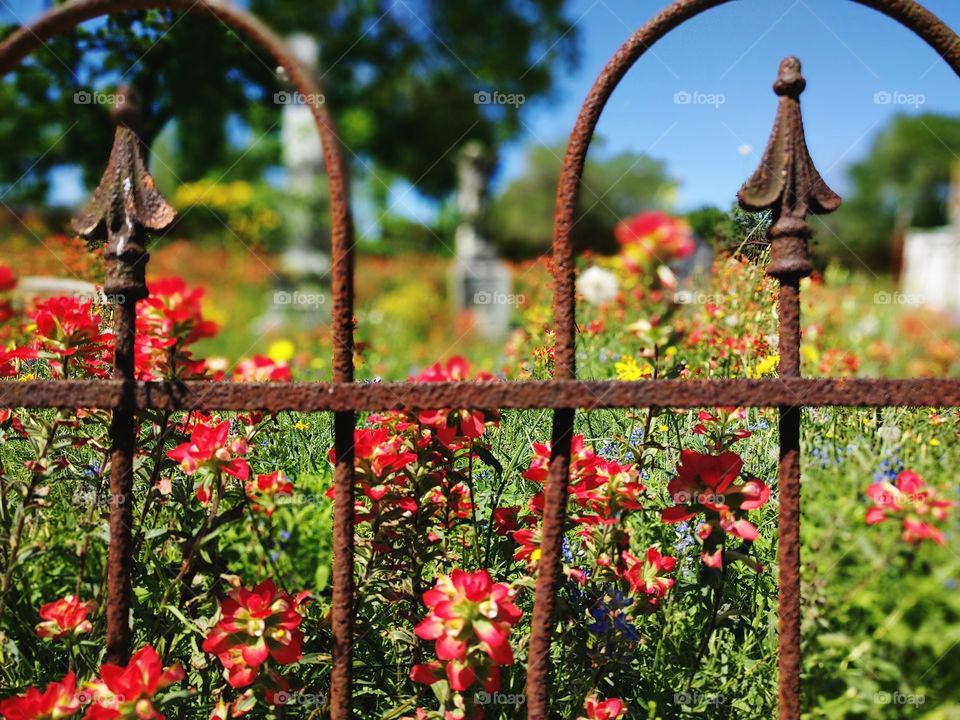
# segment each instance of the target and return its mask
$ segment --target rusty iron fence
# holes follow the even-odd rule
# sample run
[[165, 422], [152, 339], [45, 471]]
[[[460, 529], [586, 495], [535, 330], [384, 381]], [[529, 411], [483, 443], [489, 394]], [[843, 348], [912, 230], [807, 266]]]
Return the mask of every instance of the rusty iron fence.
[[[103, 243], [108, 272], [104, 292], [119, 298], [113, 326], [117, 341], [112, 380], [15, 382], [2, 385], [0, 404], [8, 408], [100, 408], [112, 410], [111, 491], [106, 650], [108, 660], [125, 663], [131, 651], [130, 604], [132, 491], [136, 412], [147, 410], [333, 411], [336, 449], [332, 634], [331, 718], [345, 720], [352, 716], [351, 677], [354, 612], [353, 437], [357, 411], [462, 406], [553, 410], [551, 462], [546, 486], [540, 565], [536, 586], [526, 685], [527, 719], [549, 718], [550, 647], [561, 567], [561, 546], [566, 517], [571, 440], [577, 409], [660, 407], [746, 406], [779, 408], [779, 715], [782, 720], [799, 720], [801, 699], [800, 570], [800, 420], [803, 406], [960, 406], [960, 380], [805, 379], [800, 377], [800, 280], [811, 273], [808, 215], [829, 213], [841, 203], [816, 171], [806, 147], [799, 98], [805, 87], [799, 61], [791, 56], [781, 63], [774, 87], [779, 102], [773, 131], [759, 168], [737, 195], [745, 210], [770, 212], [771, 259], [766, 272], [779, 281], [780, 377], [766, 380], [642, 381], [576, 381], [575, 267], [572, 234], [585, 158], [601, 112], [622, 78], [653, 44], [687, 20], [732, 0], [676, 0], [631, 36], [608, 62], [585, 100], [568, 143], [557, 195], [553, 249], [555, 364], [554, 380], [507, 383], [353, 384], [354, 238], [346, 176], [338, 137], [325, 105], [310, 104], [322, 142], [329, 183], [332, 215], [333, 382], [277, 385], [192, 382], [136, 382], [133, 361], [137, 301], [146, 297], [146, 238], [169, 225], [174, 214], [155, 188], [145, 166], [136, 129], [134, 96], [113, 114], [118, 127], [107, 170], [89, 206], [75, 222], [77, 233]], [[213, 18], [258, 46], [282, 67], [293, 86], [305, 96], [316, 96], [321, 89], [289, 53], [281, 39], [249, 13], [218, 0], [72, 0], [53, 9], [30, 26], [21, 27], [0, 43], [0, 76], [7, 74], [46, 40], [102, 15], [132, 10], [171, 9]], [[878, 10], [919, 35], [960, 76], [960, 37], [915, 0], [848, 0]]]

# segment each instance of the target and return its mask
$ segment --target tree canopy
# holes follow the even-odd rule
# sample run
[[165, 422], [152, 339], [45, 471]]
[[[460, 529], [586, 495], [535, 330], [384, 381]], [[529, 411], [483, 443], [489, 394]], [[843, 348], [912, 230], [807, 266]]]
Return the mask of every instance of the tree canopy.
[[[374, 167], [386, 177], [405, 177], [427, 195], [443, 196], [453, 187], [455, 147], [468, 139], [477, 138], [493, 146], [516, 133], [522, 104], [550, 94], [557, 73], [575, 61], [576, 31], [566, 13], [566, 0], [457, 0], [423, 0], [387, 4], [368, 0], [251, 0], [251, 9], [282, 34], [303, 32], [315, 35], [321, 44], [320, 71], [328, 105], [340, 129], [350, 162]], [[255, 173], [276, 160], [279, 111], [272, 98], [283, 85], [269, 60], [217, 22], [204, 18], [185, 19], [171, 11], [139, 11], [95, 21], [66, 36], [55, 39], [33, 55], [27, 65], [0, 81], [0, 94], [5, 110], [0, 122], [0, 176], [11, 197], [38, 199], [44, 195], [50, 168], [73, 163], [82, 166], [89, 185], [102, 170], [113, 129], [106, 114], [76, 102], [76, 93], [109, 93], [118, 82], [131, 83], [143, 97], [146, 114], [143, 137], [149, 144], [165, 127], [176, 127], [172, 157], [162, 159], [178, 180], [188, 182], [220, 169]], [[497, 93], [514, 99], [512, 105], [481, 101]], [[242, 127], [249, 142], [233, 142], [230, 127]]]
[[[669, 206], [677, 186], [676, 181], [668, 175], [665, 163], [646, 155], [626, 151], [604, 157], [602, 153], [602, 138], [594, 139], [594, 153], [587, 159], [580, 193], [579, 212], [574, 230], [574, 240], [579, 250], [590, 248], [602, 252], [614, 251], [616, 245], [612, 231], [619, 221], [644, 209], [661, 208]], [[494, 239], [504, 254], [513, 257], [527, 257], [548, 252], [552, 241], [555, 198], [565, 147], [563, 143], [553, 146], [533, 146], [527, 154], [525, 172], [504, 187], [494, 200], [492, 218]]]
[[913, 116], [899, 115], [878, 135], [866, 157], [849, 168], [850, 190], [845, 194], [844, 203], [834, 216], [829, 216], [825, 221], [830, 231], [819, 231], [821, 253], [844, 257], [850, 264], [885, 270], [889, 268], [893, 241], [909, 227], [936, 227], [947, 223], [947, 202], [952, 168], [960, 156], [960, 118], [931, 114]]

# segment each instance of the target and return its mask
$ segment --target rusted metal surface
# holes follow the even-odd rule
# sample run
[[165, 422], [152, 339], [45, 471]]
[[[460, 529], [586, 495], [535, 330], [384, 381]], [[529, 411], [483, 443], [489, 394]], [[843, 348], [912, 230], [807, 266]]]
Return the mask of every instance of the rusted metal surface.
[[562, 546], [565, 529], [569, 471], [575, 409], [559, 409], [554, 412], [552, 427], [552, 442], [551, 458], [545, 491], [539, 567], [536, 581], [534, 610], [531, 623], [525, 691], [528, 717], [548, 718], [549, 712], [550, 643], [555, 621], [559, 581], [562, 576]]
[[[770, 380], [576, 382], [575, 267], [572, 237], [580, 182], [588, 147], [603, 108], [624, 75], [653, 44], [688, 19], [733, 0], [677, 0], [627, 39], [599, 76], [582, 107], [568, 145], [557, 193], [554, 245], [554, 305], [555, 381], [517, 383], [353, 384], [353, 232], [345, 171], [336, 133], [324, 104], [311, 103], [323, 147], [332, 200], [333, 384], [133, 383], [135, 300], [144, 297], [145, 232], [165, 228], [173, 214], [149, 181], [128, 116], [116, 116], [120, 124], [108, 172], [77, 229], [107, 243], [108, 294], [130, 298], [117, 309], [114, 381], [0, 383], [0, 407], [101, 407], [113, 410], [108, 621], [108, 658], [123, 662], [129, 653], [130, 507], [135, 430], [136, 409], [237, 409], [334, 411], [336, 446], [331, 717], [336, 720], [351, 718], [351, 648], [353, 633], [353, 436], [356, 411], [459, 406], [555, 409], [551, 468], [546, 490], [541, 565], [537, 582], [527, 679], [527, 717], [545, 720], [549, 715], [549, 655], [567, 497], [570, 445], [576, 408], [689, 407], [728, 405], [781, 408], [780, 525], [781, 718], [795, 720], [800, 716], [799, 540], [800, 484], [799, 442], [801, 406], [960, 406], [960, 380], [880, 380], [800, 379], [800, 278], [809, 272], [807, 213], [833, 210], [840, 199], [822, 182], [806, 151], [798, 99], [804, 84], [795, 58], [784, 60], [775, 89], [781, 98], [771, 141], [760, 168], [739, 194], [745, 208], [773, 210], [772, 257], [768, 272], [780, 280], [780, 379]], [[46, 40], [102, 15], [128, 10], [165, 8], [214, 17], [267, 51], [302, 95], [320, 97], [320, 88], [289, 54], [282, 40], [252, 16], [230, 4], [201, 0], [77, 0], [57, 7], [0, 43], [0, 76], [10, 71]], [[917, 33], [960, 75], [960, 37], [914, 0], [850, 0], [882, 12]], [[124, 178], [131, 179], [133, 192], [124, 191]]]
[[109, 662], [123, 665], [128, 662], [131, 650], [130, 608], [133, 559], [132, 525], [134, 496], [133, 467], [136, 447], [135, 368], [136, 302], [148, 296], [145, 273], [148, 256], [145, 248], [149, 230], [162, 231], [174, 221], [175, 212], [158, 193], [142, 156], [142, 145], [136, 133], [138, 99], [129, 87], [120, 87], [111, 114], [117, 126], [113, 147], [105, 174], [90, 203], [74, 222], [74, 229], [93, 247], [106, 243], [104, 253], [107, 269], [104, 293], [114, 302], [114, 381], [120, 381], [118, 403], [113, 411], [109, 433], [111, 439], [109, 545], [108, 553], [106, 626], [106, 656]]
[[[780, 98], [771, 136], [758, 168], [738, 193], [739, 204], [746, 210], [754, 212], [771, 211], [771, 223], [767, 238], [771, 241], [771, 259], [766, 273], [781, 280], [795, 281], [810, 274], [813, 268], [807, 244], [812, 232], [805, 219], [808, 214], [825, 214], [838, 209], [841, 201], [838, 195], [829, 188], [815, 167], [807, 149], [799, 98], [806, 86], [799, 59], [789, 56], [781, 62], [774, 90]], [[799, 355], [790, 361], [790, 373], [781, 365], [781, 376], [799, 374]], [[787, 334], [799, 333], [799, 326], [789, 325]]]
[[[921, 379], [905, 380], [849, 378], [759, 379], [697, 381], [655, 380], [632, 382], [610, 381], [561, 381], [492, 383], [478, 386], [462, 383], [307, 384], [299, 383], [264, 385], [241, 383], [137, 383], [135, 394], [137, 409], [187, 410], [202, 408], [211, 410], [254, 409], [272, 412], [291, 409], [312, 412], [359, 410], [420, 409], [460, 406], [511, 409], [591, 409], [660, 407], [691, 408], [726, 406], [765, 407], [792, 405], [811, 407], [924, 407], [960, 407], [960, 379]], [[0, 381], [0, 407], [43, 408], [116, 408], [121, 394], [121, 385], [112, 381]]]
[[[799, 59], [789, 56], [781, 62], [773, 90], [780, 98], [772, 133], [758, 169], [738, 193], [739, 204], [748, 211], [770, 211], [772, 221], [767, 237], [771, 244], [771, 257], [766, 273], [779, 280], [778, 316], [779, 320], [779, 377], [799, 379], [801, 330], [799, 281], [813, 270], [807, 242], [813, 233], [806, 221], [807, 214], [827, 214], [840, 206], [841, 198], [829, 188], [816, 169], [807, 149], [799, 98], [806, 86]], [[793, 403], [779, 407], [779, 484], [778, 542], [779, 690], [780, 720], [800, 720], [801, 679], [800, 484], [800, 453], [801, 409]]]

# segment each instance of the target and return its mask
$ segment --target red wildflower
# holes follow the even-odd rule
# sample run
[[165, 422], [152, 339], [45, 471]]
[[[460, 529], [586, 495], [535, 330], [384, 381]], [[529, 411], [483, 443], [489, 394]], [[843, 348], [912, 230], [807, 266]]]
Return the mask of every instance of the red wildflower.
[[[193, 426], [190, 440], [179, 445], [167, 453], [168, 457], [177, 461], [185, 474], [192, 475], [202, 468], [214, 472], [220, 471], [244, 481], [249, 477], [249, 468], [246, 462], [241, 456], [247, 454], [248, 448], [246, 439], [242, 437], [229, 441], [230, 422], [225, 420], [214, 425], [202, 423]], [[205, 504], [210, 498], [210, 489], [208, 484], [203, 482], [198, 486], [197, 495], [199, 500]]]
[[11, 290], [17, 286], [17, 278], [12, 268], [0, 265], [0, 292], [6, 292]]
[[68, 367], [72, 367], [75, 374], [104, 378], [110, 376], [112, 356], [113, 337], [110, 332], [101, 332], [102, 318], [93, 312], [93, 301], [83, 301], [70, 297], [52, 297], [36, 304], [30, 315], [36, 326], [37, 337], [34, 348], [44, 357], [49, 358], [52, 370], [66, 378]]
[[674, 557], [661, 555], [657, 547], [652, 546], [647, 551], [642, 561], [627, 551], [621, 553], [625, 566], [624, 576], [628, 582], [631, 592], [645, 594], [650, 605], [655, 607], [674, 584], [674, 579], [663, 576], [674, 571], [677, 563]]
[[219, 328], [213, 323], [202, 318], [201, 302], [204, 290], [200, 288], [188, 289], [184, 280], [176, 277], [149, 281], [151, 295], [137, 305], [138, 331], [136, 353], [136, 367], [139, 380], [157, 380], [175, 377], [196, 377], [205, 373], [205, 361], [194, 359], [188, 346], [201, 339], [213, 337]]
[[626, 707], [620, 699], [613, 698], [602, 701], [598, 699], [594, 694], [586, 698], [585, 704], [586, 716], [577, 719], [580, 720], [615, 720], [626, 716]]
[[49, 683], [44, 693], [35, 688], [29, 688], [25, 694], [6, 698], [0, 702], [0, 715], [7, 720], [53, 720], [73, 715], [79, 710], [80, 702], [76, 690], [76, 680], [73, 672], [68, 672], [62, 681]]
[[234, 381], [241, 382], [255, 382], [259, 383], [276, 381], [290, 382], [292, 378], [290, 367], [284, 362], [277, 362], [265, 356], [255, 354], [254, 358], [241, 360], [234, 373]]
[[[488, 423], [496, 424], [500, 418], [497, 412], [488, 410], [443, 409], [420, 412], [418, 416], [421, 424], [432, 431], [443, 445], [450, 447], [459, 447], [481, 437], [484, 433]], [[447, 382], [460, 381], [469, 379], [469, 364], [463, 357], [454, 357], [449, 360], [445, 366], [438, 362], [413, 379], [419, 382]], [[487, 373], [478, 373], [474, 379], [482, 382], [496, 380], [493, 376]]]
[[689, 227], [685, 222], [661, 212], [651, 211], [641, 213], [618, 224], [614, 231], [615, 237], [623, 248], [622, 257], [628, 270], [637, 272], [655, 260], [660, 263], [665, 263], [691, 255], [695, 249], [695, 243]]
[[279, 470], [272, 473], [257, 475], [256, 479], [248, 479], [246, 483], [246, 495], [252, 501], [252, 510], [263, 512], [267, 517], [271, 516], [277, 506], [276, 498], [280, 496], [292, 496], [294, 487], [283, 472]]
[[37, 355], [36, 351], [30, 348], [15, 348], [10, 350], [0, 349], [0, 377], [11, 377], [16, 376], [19, 372], [19, 361], [31, 359], [35, 359]]
[[82, 602], [75, 595], [68, 595], [63, 598], [54, 602], [43, 605], [39, 611], [39, 615], [45, 622], [39, 623], [36, 627], [36, 634], [42, 638], [58, 639], [72, 633], [88, 633], [93, 629], [90, 621], [86, 619], [87, 613], [97, 608], [94, 600]]
[[252, 590], [241, 588], [233, 590], [221, 605], [221, 618], [207, 636], [202, 646], [204, 651], [217, 655], [228, 673], [228, 682], [234, 687], [244, 687], [252, 683], [260, 666], [269, 658], [280, 664], [290, 664], [298, 661], [302, 653], [303, 632], [298, 629], [302, 619], [300, 605], [308, 593], [301, 593], [295, 598], [279, 589], [268, 579]]
[[183, 668], [178, 664], [163, 670], [159, 655], [151, 646], [146, 645], [133, 655], [126, 667], [106, 663], [101, 666], [100, 678], [90, 683], [89, 690], [84, 693], [93, 697], [93, 703], [87, 710], [83, 720], [112, 720], [126, 718], [136, 718], [140, 720], [166, 720], [166, 716], [156, 710], [152, 701], [156, 692], [182, 680], [184, 676]]
[[927, 539], [939, 544], [944, 544], [944, 537], [942, 531], [935, 527], [933, 523], [946, 521], [949, 509], [954, 505], [951, 501], [938, 498], [933, 490], [925, 486], [923, 479], [913, 470], [903, 470], [897, 477], [894, 484], [886, 482], [872, 484], [867, 490], [867, 494], [874, 503], [867, 511], [865, 519], [868, 526], [890, 519], [902, 519], [902, 539], [915, 545]]
[[[514, 592], [507, 584], [494, 583], [487, 569], [471, 572], [455, 569], [451, 574], [440, 576], [434, 588], [424, 593], [423, 600], [431, 612], [415, 629], [416, 635], [422, 639], [436, 641], [436, 653], [439, 660], [446, 663], [445, 670], [452, 689], [458, 692], [466, 691], [480, 676], [482, 684], [499, 689], [499, 676], [496, 667], [514, 663], [514, 654], [509, 642], [510, 629], [520, 618], [522, 613], [513, 602]], [[410, 677], [422, 683], [440, 669], [439, 663], [425, 666], [414, 666]]]
[[667, 486], [675, 505], [661, 510], [661, 517], [665, 522], [676, 523], [687, 521], [701, 513], [706, 514], [707, 522], [697, 528], [697, 536], [704, 544], [703, 561], [710, 567], [720, 562], [719, 547], [726, 533], [748, 541], [754, 541], [758, 530], [742, 515], [764, 505], [770, 497], [770, 488], [758, 479], [752, 479], [740, 485], [733, 484], [743, 469], [743, 462], [735, 452], [724, 452], [717, 456], [701, 454], [691, 450], [682, 450], [676, 477]]
[[495, 527], [495, 531], [497, 535], [504, 536], [508, 535], [518, 527], [518, 520], [519, 506], [513, 506], [511, 507], [500, 507], [494, 510], [492, 514], [492, 521]]

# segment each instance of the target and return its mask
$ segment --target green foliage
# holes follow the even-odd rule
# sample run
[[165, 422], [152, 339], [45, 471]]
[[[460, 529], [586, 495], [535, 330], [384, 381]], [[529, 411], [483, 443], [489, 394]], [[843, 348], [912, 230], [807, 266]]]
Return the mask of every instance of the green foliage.
[[[322, 45], [321, 71], [327, 104], [342, 131], [351, 156], [371, 160], [386, 173], [408, 178], [425, 194], [443, 197], [453, 185], [455, 153], [443, 153], [472, 137], [493, 146], [517, 133], [522, 105], [475, 103], [474, 92], [520, 94], [528, 103], [551, 94], [557, 72], [574, 64], [577, 33], [563, 0], [531, 0], [521, 7], [507, 0], [465, 0], [455, 3], [431, 0], [412, 7], [400, 4], [384, 11], [376, 2], [253, 0], [250, 9], [281, 33], [304, 32], [315, 34]], [[141, 11], [114, 16], [47, 43], [29, 63], [0, 83], [5, 114], [0, 123], [0, 175], [8, 182], [27, 174], [15, 187], [17, 197], [37, 199], [46, 192], [46, 171], [57, 165], [79, 163], [92, 187], [102, 171], [113, 128], [103, 109], [73, 103], [76, 91], [107, 91], [121, 80], [134, 86], [144, 98], [145, 118], [142, 135], [148, 146], [169, 123], [176, 127], [175, 156], [164, 160], [179, 182], [194, 182], [213, 170], [228, 170], [247, 180], [277, 159], [278, 109], [272, 98], [283, 85], [273, 72], [276, 62], [217, 22], [167, 11]], [[231, 146], [226, 128], [231, 115], [258, 140], [252, 150]]]
[[[590, 249], [605, 253], [615, 252], [616, 246], [612, 233], [617, 222], [641, 210], [669, 206], [677, 184], [667, 173], [665, 163], [641, 154], [625, 151], [612, 156], [588, 158], [580, 191], [579, 212], [574, 230], [574, 240], [579, 250]], [[542, 255], [549, 250], [553, 236], [553, 220], [557, 187], [565, 146], [560, 144], [555, 146], [534, 146], [527, 152], [525, 173], [503, 188], [493, 202], [491, 221], [494, 241], [506, 257], [525, 258]], [[603, 140], [595, 140], [594, 144], [599, 149]]]
[[946, 224], [947, 197], [952, 167], [960, 150], [960, 118], [931, 114], [914, 116], [899, 115], [876, 138], [865, 159], [853, 165], [849, 171], [852, 189], [839, 210], [825, 222], [832, 231], [824, 235], [823, 252], [832, 257], [843, 258], [851, 267], [889, 268], [892, 242], [909, 227], [933, 227]]

